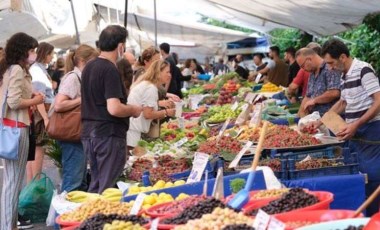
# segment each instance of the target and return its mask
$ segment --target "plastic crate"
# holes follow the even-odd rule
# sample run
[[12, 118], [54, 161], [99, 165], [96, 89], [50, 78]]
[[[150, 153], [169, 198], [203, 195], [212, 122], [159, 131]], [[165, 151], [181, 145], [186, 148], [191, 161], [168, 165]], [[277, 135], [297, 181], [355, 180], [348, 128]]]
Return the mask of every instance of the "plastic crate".
[[[162, 192], [167, 193], [173, 196], [173, 197], [177, 197], [180, 193], [185, 193], [189, 195], [200, 195], [203, 193], [203, 189], [204, 181], [194, 182], [196, 183], [187, 184], [179, 186], [146, 192], [146, 194], [156, 193], [158, 194]], [[231, 195], [230, 181], [234, 179], [239, 178], [247, 179], [249, 173], [240, 173], [242, 174], [237, 174], [223, 177], [224, 189], [224, 195], [227, 196]], [[254, 180], [251, 190], [259, 190], [266, 189], [265, 179], [262, 171], [257, 171]], [[208, 185], [207, 196], [211, 196], [214, 185], [216, 178], [208, 180]], [[129, 196], [124, 196], [123, 199], [124, 202], [128, 202], [136, 199], [137, 195], [131, 195]]]
[[299, 170], [295, 170], [295, 162], [294, 160], [290, 160], [288, 161], [289, 173], [289, 179], [292, 180], [306, 178], [325, 176], [340, 175], [347, 175], [358, 174], [359, 172], [359, 167], [357, 157], [357, 153], [354, 153], [344, 152], [344, 158], [336, 160], [339, 162], [345, 164], [341, 166], [336, 166], [320, 168], [315, 169]]
[[[208, 171], [208, 178], [215, 178], [217, 169], [217, 163], [219, 159], [219, 157], [213, 157], [213, 158], [209, 160], [206, 166], [206, 170]], [[191, 172], [191, 169], [187, 170], [182, 172], [169, 175], [169, 177], [173, 179], [174, 180], [187, 180], [187, 179]], [[144, 175], [149, 175], [149, 171], [145, 171], [142, 177], [142, 182], [144, 186], [149, 186], [150, 184], [149, 180], [144, 179]], [[202, 181], [204, 178], [204, 174], [202, 177]]]
[[[240, 172], [240, 171], [245, 169], [251, 167], [252, 162], [253, 160], [253, 156], [243, 156], [241, 160], [240, 160], [237, 168], [239, 169], [235, 171], [225, 172], [224, 175], [233, 175]], [[287, 164], [286, 160], [280, 160], [281, 162], [281, 171], [274, 171], [275, 176], [280, 180], [287, 180], [288, 178]], [[248, 167], [245, 167], [246, 166]], [[239, 170], [240, 169], [242, 170]]]
[[[288, 160], [292, 159], [298, 161], [302, 160], [309, 156], [313, 158], [322, 158], [331, 159], [336, 158], [335, 153], [336, 147], [335, 147], [329, 146], [331, 147], [317, 148], [305, 151], [303, 150], [299, 151], [295, 151], [289, 152], [290, 151], [284, 152], [279, 152], [276, 150], [271, 150], [270, 153], [270, 157], [272, 158], [276, 158]], [[347, 148], [346, 148], [342, 150], [347, 152], [348, 148]]]

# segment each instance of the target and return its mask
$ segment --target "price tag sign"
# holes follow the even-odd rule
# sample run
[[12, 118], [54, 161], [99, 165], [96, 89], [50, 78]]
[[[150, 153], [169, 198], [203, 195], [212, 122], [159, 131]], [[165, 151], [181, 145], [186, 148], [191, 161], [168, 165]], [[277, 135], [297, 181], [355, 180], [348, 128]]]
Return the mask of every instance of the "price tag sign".
[[250, 147], [252, 146], [253, 142], [249, 141], [248, 141], [240, 151], [235, 157], [233, 161], [230, 163], [229, 168], [233, 168], [237, 166], [241, 158]]
[[178, 120], [178, 124], [180, 129], [184, 129], [185, 127], [185, 119], [183, 117], [179, 117]]
[[268, 225], [271, 218], [268, 214], [260, 209], [259, 210], [254, 221], [253, 226], [256, 230], [266, 230]]
[[235, 101], [235, 103], [231, 106], [231, 110], [234, 111], [238, 108], [239, 105], [237, 101]]
[[271, 219], [268, 226], [268, 230], [285, 230], [286, 225], [285, 224], [274, 217], [271, 217]]
[[151, 224], [150, 230], [157, 230], [158, 229], [159, 219], [160, 218], [157, 218], [153, 220]]
[[253, 93], [252, 94], [251, 92], [247, 94], [244, 100], [245, 101], [251, 104], [253, 100], [257, 97], [257, 94]]
[[188, 178], [186, 183], [191, 183], [198, 182], [201, 180], [202, 176], [207, 164], [209, 157], [209, 155], [204, 153], [199, 152], [195, 152], [194, 156], [193, 165], [191, 172]]
[[252, 117], [249, 124], [250, 127], [258, 126], [261, 120], [261, 113], [262, 109], [262, 105], [261, 103], [256, 105], [254, 110], [253, 113]]
[[230, 118], [228, 118], [223, 125], [219, 132], [217, 139], [219, 140], [223, 135], [230, 121]]
[[255, 80], [255, 83], [259, 83], [260, 79], [261, 79], [262, 75], [261, 73], [258, 73]]
[[139, 193], [138, 196], [137, 196], [135, 201], [130, 212], [130, 215], [137, 215], [140, 210], [141, 207], [143, 203], [144, 199], [146, 195], [145, 193]]
[[174, 144], [175, 147], [178, 148], [180, 147], [188, 141], [188, 139], [189, 138], [185, 137], [183, 138]]

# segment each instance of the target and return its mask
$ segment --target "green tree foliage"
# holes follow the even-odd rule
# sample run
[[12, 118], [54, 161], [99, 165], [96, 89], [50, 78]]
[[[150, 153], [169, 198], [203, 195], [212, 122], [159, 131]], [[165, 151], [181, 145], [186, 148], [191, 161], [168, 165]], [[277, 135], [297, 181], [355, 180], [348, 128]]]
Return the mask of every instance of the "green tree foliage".
[[380, 32], [376, 30], [372, 29], [372, 27], [366, 24], [363, 24], [353, 29], [338, 35], [342, 38], [346, 40], [346, 43], [349, 47], [352, 56], [364, 61], [369, 62], [375, 69], [378, 75], [380, 72]]
[[294, 47], [297, 49], [301, 47], [301, 39], [302, 33], [297, 29], [276, 29], [269, 32], [269, 33], [271, 40], [272, 45], [275, 45], [279, 47], [282, 55], [285, 50], [289, 47]]

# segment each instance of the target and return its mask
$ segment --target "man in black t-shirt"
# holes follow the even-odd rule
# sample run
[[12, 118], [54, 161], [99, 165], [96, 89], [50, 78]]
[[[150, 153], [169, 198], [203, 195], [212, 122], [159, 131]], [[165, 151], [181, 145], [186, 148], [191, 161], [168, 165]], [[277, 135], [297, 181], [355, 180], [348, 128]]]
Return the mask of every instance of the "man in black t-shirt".
[[300, 70], [300, 66], [298, 64], [295, 59], [295, 55], [296, 51], [294, 47], [290, 47], [285, 50], [284, 60], [288, 63], [289, 67], [289, 71], [288, 76], [289, 80], [288, 83], [290, 84], [297, 75], [299, 70]]
[[82, 123], [82, 141], [85, 153], [90, 161], [91, 177], [89, 192], [101, 193], [106, 189], [115, 185], [116, 180], [121, 174], [124, 168], [126, 161], [126, 133], [128, 129], [129, 121], [129, 116], [138, 117], [143, 109], [139, 106], [129, 105], [126, 104], [126, 93], [123, 84], [116, 67], [116, 60], [122, 57], [127, 34], [126, 28], [116, 25], [112, 25], [105, 28], [100, 34], [99, 41], [100, 56], [87, 64], [82, 73], [82, 80], [81, 97], [82, 103], [81, 107]]
[[181, 82], [182, 76], [180, 69], [176, 66], [174, 58], [169, 54], [170, 52], [170, 45], [167, 43], [161, 43], [159, 47], [162, 58], [166, 61], [170, 63], [170, 67], [171, 77], [170, 83], [165, 87], [168, 93], [171, 93], [176, 95], [181, 98], [182, 98], [181, 86]]

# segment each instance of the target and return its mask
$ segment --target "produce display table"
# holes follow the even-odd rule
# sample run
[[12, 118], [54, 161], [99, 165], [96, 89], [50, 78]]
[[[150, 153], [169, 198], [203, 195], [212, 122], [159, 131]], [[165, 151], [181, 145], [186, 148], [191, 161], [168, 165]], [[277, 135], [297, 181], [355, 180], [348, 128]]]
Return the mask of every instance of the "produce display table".
[[365, 199], [365, 175], [361, 174], [357, 174], [355, 175], [346, 175], [332, 176], [318, 177], [305, 179], [282, 181], [286, 187], [301, 187], [306, 188], [311, 190], [328, 191], [334, 193], [334, 200], [330, 207], [332, 209], [349, 209], [353, 210], [358, 208]]

